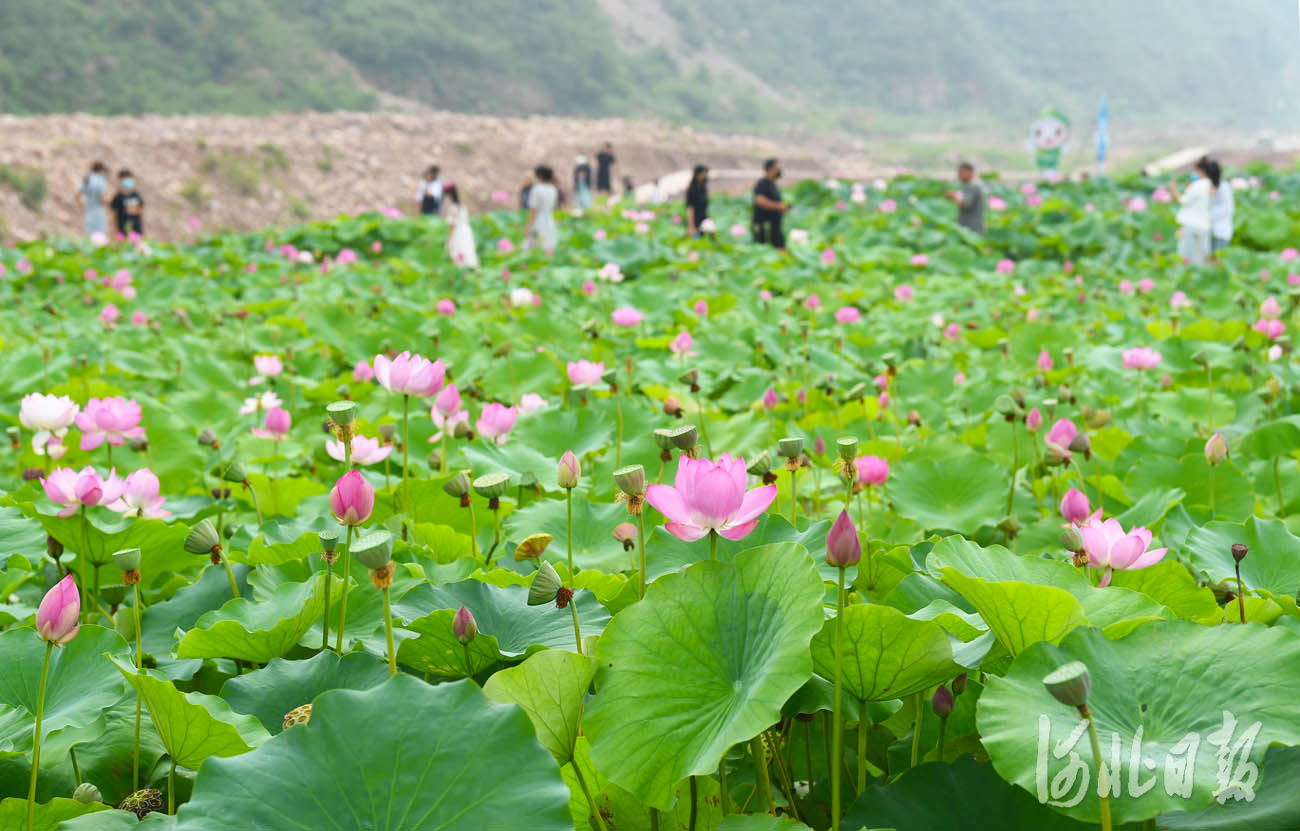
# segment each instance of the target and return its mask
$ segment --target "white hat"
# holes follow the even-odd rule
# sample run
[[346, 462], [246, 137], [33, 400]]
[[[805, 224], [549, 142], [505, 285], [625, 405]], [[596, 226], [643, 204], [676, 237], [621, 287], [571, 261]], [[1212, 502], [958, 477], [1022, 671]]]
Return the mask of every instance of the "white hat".
[[586, 155], [579, 154], [576, 158], [576, 163], [580, 165], [586, 164], [588, 160]]

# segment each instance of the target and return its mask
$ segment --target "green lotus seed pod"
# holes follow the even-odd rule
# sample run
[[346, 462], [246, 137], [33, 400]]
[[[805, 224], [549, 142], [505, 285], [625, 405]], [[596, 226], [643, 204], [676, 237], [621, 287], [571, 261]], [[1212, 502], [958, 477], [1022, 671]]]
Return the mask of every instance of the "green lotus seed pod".
[[803, 439], [798, 437], [787, 437], [779, 440], [778, 445], [778, 451], [780, 455], [788, 459], [795, 458], [801, 454], [803, 449]]
[[469, 491], [471, 487], [471, 481], [469, 473], [465, 471], [460, 471], [443, 484], [443, 488], [444, 492], [453, 497], [458, 498], [465, 496]]
[[78, 785], [73, 794], [73, 799], [78, 802], [84, 804], [101, 803], [103, 800], [100, 790], [94, 785], [88, 782], [84, 782]]
[[355, 421], [358, 408], [356, 402], [347, 400], [333, 402], [326, 406], [326, 412], [331, 421], [340, 426], [347, 426]]
[[323, 531], [319, 532], [318, 537], [322, 550], [327, 553], [331, 553], [336, 549], [340, 535], [337, 529], [331, 528]]
[[141, 562], [141, 552], [139, 548], [129, 548], [114, 553], [113, 556], [114, 561], [118, 568], [124, 571], [129, 571], [138, 570]]
[[235, 483], [243, 483], [247, 478], [246, 472], [239, 461], [236, 459], [230, 462], [220, 473], [220, 477], [225, 481]]
[[543, 560], [538, 570], [534, 575], [529, 590], [527, 601], [527, 605], [532, 606], [544, 605], [555, 600], [556, 594], [563, 584], [558, 574], [550, 563]]
[[746, 471], [752, 475], [761, 477], [769, 473], [771, 469], [772, 459], [768, 450], [765, 450], [752, 459]]
[[840, 437], [837, 441], [837, 448], [840, 458], [846, 461], [851, 461], [857, 457], [859, 446], [858, 438], [852, 437]]
[[374, 570], [381, 568], [390, 562], [393, 545], [393, 537], [388, 531], [378, 530], [365, 535], [355, 542], [351, 549], [353, 556], [369, 569]]
[[657, 447], [661, 450], [670, 450], [674, 445], [672, 435], [672, 430], [669, 428], [658, 428], [653, 431], [653, 438]]
[[480, 496], [489, 499], [498, 498], [504, 494], [509, 483], [510, 478], [508, 474], [502, 473], [490, 473], [479, 477], [473, 481], [472, 487]]
[[617, 485], [624, 493], [630, 496], [639, 496], [645, 492], [645, 474], [642, 465], [629, 465], [614, 471], [614, 477]]
[[688, 424], [669, 429], [673, 445], [680, 450], [689, 450], [695, 447], [697, 443], [698, 432], [696, 426]]
[[1090, 693], [1091, 681], [1089, 670], [1083, 662], [1075, 661], [1061, 666], [1043, 678], [1043, 683], [1049, 692], [1061, 703], [1073, 707], [1080, 707], [1086, 704]]
[[220, 550], [220, 538], [211, 521], [205, 518], [192, 527], [184, 543], [184, 547], [187, 552], [197, 555], [207, 555]]

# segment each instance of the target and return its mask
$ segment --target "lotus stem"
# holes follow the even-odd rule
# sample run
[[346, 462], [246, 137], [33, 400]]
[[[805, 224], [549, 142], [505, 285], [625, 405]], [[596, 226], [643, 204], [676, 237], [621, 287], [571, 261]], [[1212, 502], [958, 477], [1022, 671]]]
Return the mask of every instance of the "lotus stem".
[[1108, 799], [1109, 791], [1109, 786], [1106, 780], [1106, 769], [1102, 762], [1101, 750], [1095, 725], [1087, 705], [1083, 704], [1079, 706], [1080, 713], [1086, 721], [1094, 760], [1097, 770], [1097, 790], [1099, 798], [1102, 831], [1111, 831], [1112, 826], [1110, 808]]
[[[1104, 493], [1102, 487], [1102, 480], [1097, 456], [1093, 453], [1094, 476], [1095, 476], [1098, 507], [1099, 510], [1104, 510]], [[1213, 496], [1212, 477], [1211, 480], [1211, 511], [1213, 514]]]
[[644, 598], [647, 585], [647, 565], [643, 513], [636, 514], [637, 521], [639, 552], [639, 566], [640, 564], [638, 591], [639, 591], [639, 599]]
[[1246, 624], [1246, 613], [1244, 605], [1244, 590], [1243, 583], [1240, 572], [1240, 561], [1236, 561], [1234, 565], [1238, 590], [1237, 595], [1239, 609], [1240, 623]]
[[80, 596], [79, 600], [84, 613], [89, 616], [89, 606], [86, 591], [86, 566], [88, 559], [88, 535], [86, 509], [84, 505], [80, 509], [80, 526], [82, 542], [81, 549], [79, 553], [79, 577], [78, 581]]
[[797, 470], [793, 468], [791, 470], [791, 525], [797, 529], [796, 515], [797, 505], [797, 482], [796, 478]]
[[1211, 465], [1209, 471], [1209, 498], [1210, 520], [1213, 521], [1215, 512], [1214, 476], [1215, 470], [1215, 466]]
[[944, 747], [946, 731], [946, 725], [949, 717], [943, 717], [940, 722], [939, 739], [937, 747], [938, 753], [939, 762], [945, 762], [945, 756]]
[[568, 605], [570, 607], [573, 619], [576, 650], [579, 655], [583, 655], [582, 639], [578, 614], [575, 601], [571, 601]]
[[47, 641], [38, 693], [32, 756], [32, 766], [27, 803], [26, 826], [28, 831], [34, 831], [34, 814], [36, 789], [39, 768], [40, 746], [44, 704], [48, 673], [52, 650], [54, 645], [53, 641]]
[[325, 560], [324, 567], [324, 598], [323, 637], [320, 651], [327, 649], [329, 640], [329, 626], [331, 607], [332, 564], [327, 558], [333, 555], [323, 553], [322, 556]]
[[440, 467], [440, 473], [445, 473], [447, 469], [448, 458], [448, 435], [450, 428], [444, 422], [444, 427], [442, 431], [441, 442]]
[[392, 621], [390, 594], [389, 587], [385, 586], [382, 590], [384, 605], [384, 615], [387, 650], [390, 677], [396, 676], [397, 672]]
[[410, 513], [408, 478], [409, 446], [409, 395], [403, 395], [403, 453], [402, 476], [402, 509], [404, 513]]
[[920, 692], [914, 695], [915, 705], [915, 723], [913, 739], [911, 747], [911, 754], [910, 761], [911, 767], [915, 768], [918, 764], [920, 743], [924, 712], [923, 708], [924, 706], [923, 696]]
[[175, 788], [175, 773], [176, 763], [173, 757], [171, 761], [168, 774], [168, 806], [167, 811], [168, 815], [175, 815], [175, 810], [174, 796]]
[[835, 624], [835, 660], [832, 729], [831, 765], [830, 770], [832, 803], [830, 828], [839, 829], [842, 814], [841, 774], [842, 744], [842, 702], [843, 616], [845, 605], [845, 568], [838, 568], [837, 612]]
[[867, 736], [866, 728], [867, 714], [867, 705], [865, 700], [859, 702], [858, 743], [857, 751], [858, 755], [857, 766], [857, 784], [856, 790], [859, 795], [864, 791], [866, 780], [866, 758]]
[[491, 508], [492, 502], [489, 502], [489, 507], [492, 512], [494, 521], [494, 533], [493, 542], [485, 557], [485, 568], [490, 566], [490, 563], [495, 550], [498, 546], [500, 541], [500, 512], [499, 507], [495, 508]]
[[571, 580], [573, 579], [574, 571], [573, 561], [572, 530], [572, 488], [566, 488], [566, 510], [567, 514], [566, 523], [566, 532], [567, 562]]
[[[135, 717], [133, 755], [133, 792], [139, 789], [139, 772], [140, 738], [142, 707], [142, 697], [137, 690], [137, 702]], [[140, 614], [140, 597], [138, 582], [132, 585], [134, 602], [133, 607], [136, 637], [136, 645], [135, 662], [137, 673], [142, 669], [142, 638]]]
[[1016, 477], [1019, 465], [1018, 433], [1016, 427], [1016, 421], [1012, 420], [1013, 458], [1011, 470], [1011, 482], [1008, 495], [1008, 502], [1006, 514], [1009, 518], [1012, 514], [1014, 501], [1016, 482]]
[[728, 815], [730, 806], [730, 798], [727, 785], [726, 762], [726, 753], [725, 751], [719, 763], [719, 772], [720, 794], [721, 811], [724, 818]]
[[473, 558], [477, 559], [479, 552], [477, 542], [476, 522], [474, 508], [471, 500], [468, 500], [466, 507], [468, 507], [471, 530], [471, 553]]
[[709, 458], [713, 458], [710, 441], [708, 435], [705, 425], [705, 421], [703, 413], [703, 403], [701, 399], [697, 397], [696, 401], [697, 405], [697, 417], [700, 430], [700, 434], [705, 444], [706, 452]]
[[716, 531], [711, 529], [709, 533], [710, 543], [710, 561], [716, 561], [717, 555], [718, 535]]
[[621, 459], [624, 423], [621, 405], [621, 394], [615, 391], [614, 396], [616, 407], [617, 429], [616, 450], [616, 469], [621, 468], [622, 464]]
[[751, 750], [759, 779], [758, 787], [762, 792], [767, 802], [767, 813], [774, 813], [774, 804], [772, 797], [767, 757], [763, 741], [763, 734], [760, 733], [751, 740]]
[[[576, 777], [587, 801], [591, 817], [594, 818], [598, 826], [601, 831], [606, 831], [606, 827], [601, 816], [600, 810], [593, 797], [590, 789], [581, 771], [581, 767], [576, 757], [573, 761], [573, 768]], [[692, 776], [692, 787], [694, 784], [694, 779]]]
[[1279, 467], [1280, 457], [1275, 457], [1273, 465], [1273, 471], [1279, 502], [1279, 516], [1284, 519], [1286, 516], [1286, 509], [1281, 480]]
[[81, 775], [79, 765], [77, 760], [74, 745], [74, 747], [69, 748], [69, 757], [74, 775], [74, 781], [77, 786], [81, 785], [83, 781]]
[[246, 478], [243, 483], [244, 487], [248, 490], [257, 520], [259, 529], [263, 522], [263, 518], [258, 497], [255, 489]]
[[1212, 435], [1214, 427], [1213, 386], [1213, 374], [1208, 359], [1205, 366], [1207, 375], [1208, 405], [1207, 418], [1207, 433]]
[[343, 585], [341, 590], [340, 609], [340, 620], [336, 637], [336, 652], [341, 658], [347, 613], [347, 604], [349, 593], [351, 554], [350, 550], [353, 533], [353, 526], [349, 525], [346, 538], [346, 543], [343, 558]]
[[237, 598], [241, 597], [228, 556], [223, 553], [221, 558], [225, 568], [232, 591], [234, 597]]
[[698, 788], [696, 776], [689, 776], [689, 799], [690, 801], [689, 810], [688, 831], [695, 831], [696, 829], [698, 802]]

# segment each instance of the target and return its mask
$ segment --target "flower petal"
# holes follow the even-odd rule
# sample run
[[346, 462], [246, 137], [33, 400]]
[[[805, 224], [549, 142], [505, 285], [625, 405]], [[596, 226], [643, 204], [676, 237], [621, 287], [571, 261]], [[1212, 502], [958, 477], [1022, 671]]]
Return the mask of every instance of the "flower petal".
[[683, 523], [673, 522], [669, 522], [663, 527], [671, 534], [681, 540], [687, 542], [691, 542], [699, 540], [707, 534], [708, 529]]
[[732, 524], [742, 524], [754, 520], [770, 506], [777, 496], [777, 486], [773, 484], [755, 488], [745, 493], [741, 506], [731, 520]]
[[646, 490], [646, 500], [657, 510], [669, 520], [681, 523], [690, 522], [690, 509], [681, 493], [674, 488], [660, 484], [652, 484]]

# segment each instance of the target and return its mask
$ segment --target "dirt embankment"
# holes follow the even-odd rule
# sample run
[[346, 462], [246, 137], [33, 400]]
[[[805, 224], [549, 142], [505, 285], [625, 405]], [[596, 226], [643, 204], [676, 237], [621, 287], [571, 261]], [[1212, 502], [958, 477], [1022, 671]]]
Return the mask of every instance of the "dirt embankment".
[[[423, 168], [436, 162], [476, 211], [485, 208], [494, 189], [509, 191], [513, 203], [526, 171], [539, 162], [552, 165], [567, 189], [576, 154], [594, 155], [600, 142], [612, 141], [617, 159], [615, 177], [630, 176], [637, 184], [702, 161], [718, 168], [756, 171], [763, 157], [781, 155], [789, 172], [805, 175], [849, 174], [863, 176], [872, 172], [861, 153], [823, 141], [808, 143], [704, 132], [652, 122], [565, 119], [544, 117], [508, 118], [451, 114], [312, 114], [250, 118], [227, 116], [157, 116], [104, 118], [80, 115], [33, 117], [0, 116], [0, 235], [17, 239], [81, 233], [76, 193], [91, 161], [101, 159], [113, 170], [131, 168], [146, 202], [146, 233], [154, 239], [173, 240], [193, 237], [196, 219], [205, 231], [287, 224], [386, 204], [411, 212]], [[38, 202], [30, 170], [44, 175], [45, 192]]]

